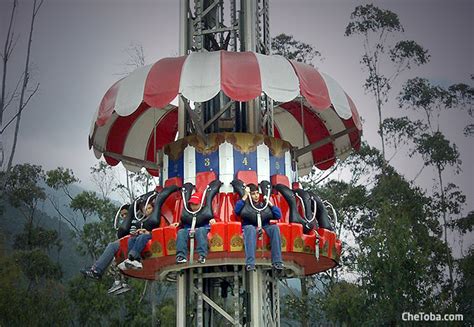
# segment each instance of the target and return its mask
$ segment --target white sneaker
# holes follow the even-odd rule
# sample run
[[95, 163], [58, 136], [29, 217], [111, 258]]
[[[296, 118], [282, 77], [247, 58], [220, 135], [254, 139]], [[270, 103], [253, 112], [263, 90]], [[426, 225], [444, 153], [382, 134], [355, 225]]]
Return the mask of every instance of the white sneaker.
[[112, 286], [109, 288], [108, 293], [109, 294], [113, 293], [122, 288], [122, 282], [119, 280], [115, 280]]
[[116, 291], [116, 292], [112, 294], [114, 295], [118, 295], [122, 294], [131, 290], [132, 288], [129, 284], [125, 283], [122, 283], [121, 286], [121, 288]]
[[126, 259], [117, 266], [120, 270], [127, 270], [128, 268], [126, 263], [128, 263], [126, 262], [131, 260], [127, 259]]
[[125, 263], [125, 262], [130, 260], [126, 259], [117, 265], [118, 269], [122, 270], [126, 270], [128, 269]]
[[139, 270], [143, 268], [143, 266], [141, 262], [137, 260], [132, 260], [128, 259], [124, 261], [125, 263], [126, 268], [129, 269]]

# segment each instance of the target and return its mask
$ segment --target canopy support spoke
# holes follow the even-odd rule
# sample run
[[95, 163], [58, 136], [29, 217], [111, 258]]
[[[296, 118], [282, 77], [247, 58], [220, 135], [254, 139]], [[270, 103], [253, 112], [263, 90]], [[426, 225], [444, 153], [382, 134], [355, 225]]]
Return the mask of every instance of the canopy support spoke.
[[351, 133], [357, 130], [356, 126], [351, 128], [344, 130], [333, 135], [331, 135], [323, 139], [304, 147], [295, 151], [295, 157], [297, 158], [307, 153], [336, 140], [338, 138]]
[[229, 101], [223, 108], [222, 107], [218, 113], [217, 113], [203, 125], [203, 130], [205, 130], [224, 114], [231, 106], [231, 105], [235, 103], [235, 101]]

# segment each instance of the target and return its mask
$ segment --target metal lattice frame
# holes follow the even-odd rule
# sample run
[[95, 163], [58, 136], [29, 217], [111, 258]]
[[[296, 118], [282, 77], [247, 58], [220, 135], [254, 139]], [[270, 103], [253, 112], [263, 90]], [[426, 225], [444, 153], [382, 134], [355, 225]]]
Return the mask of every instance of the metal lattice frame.
[[[269, 0], [180, 0], [180, 55], [185, 55], [191, 52], [201, 52], [222, 50], [241, 51], [252, 51], [263, 54], [269, 55], [271, 48], [271, 39], [269, 29]], [[232, 102], [221, 92], [217, 98], [209, 101], [196, 110], [195, 115], [190, 115], [186, 107], [186, 101], [180, 99], [180, 109], [178, 115], [179, 134], [180, 138], [192, 133], [204, 134], [223, 130], [236, 126], [231, 122], [236, 116], [236, 110], [243, 110], [248, 114], [241, 131], [253, 133], [265, 133], [273, 137], [273, 101], [264, 95], [259, 99], [250, 101], [244, 104]], [[201, 132], [200, 128], [192, 129], [198, 127], [203, 127]]]
[[[214, 326], [218, 320], [224, 320], [234, 326], [245, 326], [249, 327], [266, 326], [280, 326], [279, 279], [302, 275], [303, 271], [301, 267], [292, 263], [287, 263], [285, 273], [279, 277], [271, 268], [271, 263], [265, 259], [257, 259], [256, 271], [249, 272], [245, 271], [244, 259], [227, 259], [218, 263], [214, 262], [207, 263], [203, 265], [197, 264], [176, 265], [158, 273], [157, 279], [169, 279], [170, 276], [175, 275], [177, 294], [177, 326], [181, 327], [188, 326]], [[229, 298], [231, 302], [229, 303], [222, 300], [223, 296]]]

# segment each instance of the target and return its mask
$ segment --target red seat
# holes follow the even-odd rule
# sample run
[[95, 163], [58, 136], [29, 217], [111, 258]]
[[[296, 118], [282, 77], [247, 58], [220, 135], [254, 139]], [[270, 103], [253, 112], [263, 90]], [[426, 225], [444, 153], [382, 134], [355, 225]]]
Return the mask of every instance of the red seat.
[[285, 175], [272, 175], [271, 178], [271, 184], [274, 185], [280, 184], [284, 185], [288, 187], [290, 187], [290, 185], [288, 177]]
[[233, 252], [244, 251], [244, 246], [242, 232], [241, 227], [241, 223], [236, 221], [232, 221], [227, 223], [227, 240], [228, 244], [227, 247], [229, 252]]
[[252, 183], [256, 185], [258, 185], [257, 171], [238, 171], [236, 175], [236, 178], [242, 181], [246, 184], [248, 184]]
[[293, 182], [292, 184], [292, 188], [293, 190], [300, 189], [302, 188], [300, 183], [298, 182]]
[[217, 222], [212, 224], [208, 234], [209, 252], [217, 252], [228, 251], [227, 232], [227, 224], [223, 222]]
[[176, 244], [177, 232], [178, 228], [174, 226], [168, 226], [164, 228], [163, 228], [165, 247], [165, 252], [167, 256], [177, 255], [176, 254]]
[[170, 178], [165, 181], [165, 187], [172, 186], [170, 185], [175, 185], [182, 188], [183, 184], [181, 177], [172, 177], [174, 178]]
[[240, 217], [237, 215], [236, 215], [234, 210], [236, 202], [239, 200], [240, 200], [240, 196], [236, 193], [228, 193], [227, 196], [228, 205], [229, 221], [235, 221], [240, 222]]
[[196, 186], [196, 191], [201, 192], [203, 192], [206, 187], [212, 182], [217, 179], [216, 173], [212, 171], [208, 171], [204, 172], [198, 172], [196, 176], [196, 183], [195, 188]]

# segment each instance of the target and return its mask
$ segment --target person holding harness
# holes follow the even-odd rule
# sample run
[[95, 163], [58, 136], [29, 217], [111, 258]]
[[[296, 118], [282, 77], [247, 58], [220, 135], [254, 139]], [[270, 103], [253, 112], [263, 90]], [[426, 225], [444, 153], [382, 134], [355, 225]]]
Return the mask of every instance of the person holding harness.
[[255, 271], [255, 263], [257, 234], [261, 237], [262, 229], [266, 232], [270, 239], [272, 265], [275, 270], [279, 271], [283, 270], [281, 250], [281, 238], [278, 226], [270, 223], [271, 218], [277, 220], [281, 218], [281, 210], [270, 201], [269, 194], [264, 196], [264, 202], [260, 202], [260, 194], [258, 188], [255, 184], [248, 184], [245, 188], [245, 192], [241, 199], [235, 204], [235, 213], [242, 217], [242, 228], [244, 239], [244, 244], [246, 259], [246, 271]]
[[180, 223], [175, 223], [174, 226], [181, 226], [182, 228], [178, 231], [176, 245], [176, 264], [182, 264], [187, 262], [188, 250], [188, 238], [196, 239], [197, 243], [196, 249], [199, 254], [198, 262], [204, 265], [208, 252], [208, 243], [207, 236], [210, 229], [210, 225], [214, 224], [215, 220], [212, 216], [212, 210], [210, 214], [206, 214], [206, 208], [204, 205], [204, 197], [202, 193], [196, 191], [189, 199], [187, 207], [184, 201], [184, 208]]

